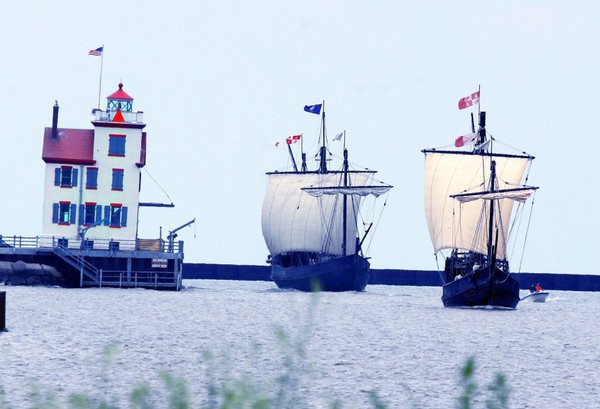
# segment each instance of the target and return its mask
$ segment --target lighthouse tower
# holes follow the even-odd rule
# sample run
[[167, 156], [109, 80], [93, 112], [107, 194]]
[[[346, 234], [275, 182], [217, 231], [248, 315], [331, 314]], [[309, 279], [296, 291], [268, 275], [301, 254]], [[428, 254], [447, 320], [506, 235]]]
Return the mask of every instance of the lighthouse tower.
[[106, 110], [93, 109], [93, 129], [78, 129], [58, 128], [58, 104], [54, 108], [53, 128], [45, 128], [42, 158], [46, 164], [42, 236], [63, 239], [63, 245], [71, 248], [76, 247], [110, 248], [110, 250], [134, 250], [137, 237], [137, 219], [141, 181], [141, 168], [145, 165], [146, 153], [146, 137], [142, 111], [133, 112], [133, 98], [123, 90], [123, 84], [119, 83], [117, 90], [108, 96]]

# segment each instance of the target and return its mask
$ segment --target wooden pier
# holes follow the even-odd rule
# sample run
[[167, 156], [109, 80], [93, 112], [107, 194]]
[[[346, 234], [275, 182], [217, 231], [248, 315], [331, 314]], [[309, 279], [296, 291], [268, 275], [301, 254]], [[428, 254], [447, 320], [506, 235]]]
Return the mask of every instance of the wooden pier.
[[[182, 281], [183, 255], [183, 242], [166, 241], [161, 239], [113, 240], [83, 240], [66, 237], [46, 237], [0, 236], [0, 261], [15, 263], [19, 262], [52, 267], [60, 273], [61, 285], [69, 287], [99, 287], [144, 288], [162, 290], [180, 290]], [[27, 271], [20, 273], [26, 276]]]

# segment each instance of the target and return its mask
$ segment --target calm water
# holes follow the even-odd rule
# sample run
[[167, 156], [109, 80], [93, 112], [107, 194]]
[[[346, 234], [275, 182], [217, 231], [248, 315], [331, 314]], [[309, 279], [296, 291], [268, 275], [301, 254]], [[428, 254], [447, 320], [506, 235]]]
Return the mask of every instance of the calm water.
[[[155, 389], [162, 385], [159, 373], [166, 369], [186, 379], [196, 404], [206, 403], [208, 378], [246, 378], [261, 385], [270, 385], [282, 374], [287, 356], [299, 377], [297, 388], [302, 406], [320, 408], [339, 398], [345, 408], [368, 408], [367, 391], [375, 391], [392, 407], [452, 408], [459, 393], [459, 369], [470, 355], [476, 357], [476, 376], [481, 388], [490, 383], [497, 372], [504, 372], [511, 388], [511, 408], [600, 408], [600, 330], [597, 315], [600, 310], [600, 293], [552, 291], [546, 303], [522, 303], [513, 311], [456, 309], [442, 308], [440, 288], [369, 285], [364, 293], [325, 293], [318, 295], [279, 290], [269, 282], [188, 280], [185, 290], [177, 293], [143, 290], [0, 287], [7, 295], [7, 332], [0, 333], [0, 385], [14, 407], [30, 407], [28, 395], [36, 385], [62, 399], [75, 391], [110, 397], [123, 405], [132, 388], [142, 380]], [[278, 340], [278, 327], [294, 342], [304, 342], [305, 359]], [[111, 346], [112, 355], [103, 352]], [[208, 350], [216, 357], [206, 358]]]

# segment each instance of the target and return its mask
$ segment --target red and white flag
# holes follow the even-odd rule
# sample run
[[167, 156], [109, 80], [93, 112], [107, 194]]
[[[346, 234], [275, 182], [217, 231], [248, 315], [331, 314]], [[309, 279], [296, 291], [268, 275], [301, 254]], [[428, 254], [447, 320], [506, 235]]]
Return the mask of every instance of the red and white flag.
[[480, 94], [479, 90], [477, 92], [470, 94], [470, 95], [460, 99], [458, 102], [458, 106], [459, 110], [461, 110], [471, 106], [474, 104], [479, 102]]
[[301, 135], [295, 135], [286, 138], [286, 141], [288, 145], [291, 144], [298, 142], [301, 138]]
[[461, 147], [465, 145], [465, 144], [472, 143], [474, 142], [477, 136], [477, 133], [472, 133], [464, 135], [458, 137], [455, 141], [455, 147]]

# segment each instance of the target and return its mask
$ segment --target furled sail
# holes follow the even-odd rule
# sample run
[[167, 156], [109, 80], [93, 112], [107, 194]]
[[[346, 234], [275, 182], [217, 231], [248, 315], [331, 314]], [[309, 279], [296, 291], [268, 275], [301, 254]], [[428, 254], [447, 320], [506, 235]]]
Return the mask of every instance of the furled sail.
[[[514, 200], [526, 200], [527, 192], [519, 187], [527, 166], [533, 157], [526, 155], [510, 155], [483, 153], [468, 153], [456, 151], [445, 151], [425, 150], [425, 182], [424, 197], [426, 218], [432, 243], [436, 253], [443, 249], [460, 249], [483, 254], [487, 254], [488, 236], [488, 228], [482, 227], [487, 225], [489, 216], [486, 211], [489, 200], [497, 200], [495, 206], [494, 224], [499, 233], [496, 255], [501, 259], [505, 258], [506, 242]], [[497, 181], [496, 192], [488, 192], [491, 160], [496, 161], [496, 175]], [[464, 200], [455, 200], [452, 196], [458, 196]], [[477, 192], [470, 196], [469, 192]]]
[[317, 197], [324, 195], [340, 195], [338, 194], [365, 196], [372, 195], [377, 197], [388, 192], [393, 186], [381, 184], [383, 185], [363, 186], [355, 186], [313, 187], [306, 187], [302, 189], [312, 196]]
[[[317, 188], [343, 185], [343, 172], [318, 173], [314, 172], [298, 173], [294, 172], [268, 173], [268, 184], [262, 210], [262, 229], [264, 238], [271, 255], [293, 252], [320, 252], [336, 256], [343, 256], [343, 195], [325, 194], [318, 194], [314, 197], [303, 189], [308, 187]], [[352, 196], [347, 198], [347, 245], [346, 254], [353, 254], [356, 250], [357, 223], [356, 219], [362, 196]], [[374, 171], [348, 172], [348, 185], [366, 186]]]
[[537, 189], [537, 187], [524, 187], [526, 188], [505, 189], [492, 192], [487, 191], [452, 195], [452, 197], [463, 203], [466, 202], [470, 202], [476, 200], [491, 200], [508, 199], [520, 202], [525, 202]]

